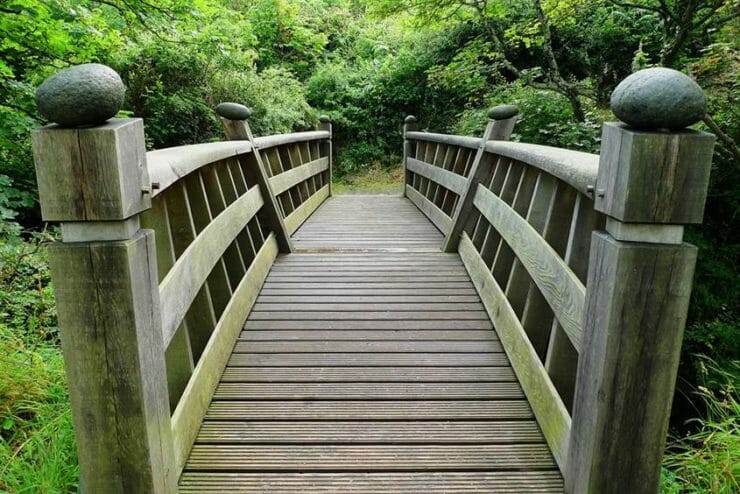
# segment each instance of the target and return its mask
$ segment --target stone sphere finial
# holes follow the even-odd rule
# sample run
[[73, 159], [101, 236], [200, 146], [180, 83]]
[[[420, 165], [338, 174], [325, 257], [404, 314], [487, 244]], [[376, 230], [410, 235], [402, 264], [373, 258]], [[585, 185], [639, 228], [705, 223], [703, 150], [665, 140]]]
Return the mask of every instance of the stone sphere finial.
[[696, 123], [706, 115], [707, 103], [703, 91], [697, 83], [686, 75], [676, 70], [665, 68], [651, 68], [636, 72], [626, 78], [616, 87], [611, 97], [611, 109], [618, 118], [630, 126], [647, 130], [663, 129], [678, 130]]
[[319, 121], [322, 123], [331, 123], [331, 120], [329, 116], [327, 115], [322, 115], [319, 117]]
[[489, 119], [496, 120], [505, 120], [511, 118], [515, 116], [519, 113], [519, 108], [515, 105], [500, 105], [490, 109], [488, 115]]
[[417, 118], [413, 115], [409, 115], [404, 119], [404, 123], [408, 124], [412, 124], [417, 122]]
[[89, 63], [75, 66], [62, 70], [48, 78], [36, 90], [36, 103], [41, 114], [49, 120], [62, 126], [75, 127], [100, 124], [115, 116], [123, 105], [125, 88], [120, 76], [110, 67], [95, 63]]
[[231, 102], [224, 102], [216, 106], [215, 110], [218, 115], [226, 119], [233, 120], [246, 120], [253, 114], [252, 110], [242, 104]]

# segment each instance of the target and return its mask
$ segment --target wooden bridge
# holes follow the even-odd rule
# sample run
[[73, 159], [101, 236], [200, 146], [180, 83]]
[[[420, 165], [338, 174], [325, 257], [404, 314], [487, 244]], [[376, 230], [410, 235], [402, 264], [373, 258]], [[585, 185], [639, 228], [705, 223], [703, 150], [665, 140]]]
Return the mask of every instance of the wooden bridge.
[[145, 152], [143, 121], [124, 118], [88, 128], [45, 127], [33, 134], [43, 216], [62, 223], [62, 241], [49, 248], [79, 452], [82, 490], [87, 493], [254, 492], [440, 493], [463, 492], [656, 492], [696, 253], [696, 249], [682, 242], [684, 224], [701, 222], [714, 136], [696, 131], [637, 130], [623, 124], [605, 124], [601, 156], [509, 141], [517, 116], [513, 107], [496, 107], [481, 139], [420, 132], [413, 116], [404, 122], [404, 196], [331, 196], [331, 122], [323, 117], [318, 131], [254, 138], [249, 130], [247, 108], [229, 104], [219, 107], [228, 141]]

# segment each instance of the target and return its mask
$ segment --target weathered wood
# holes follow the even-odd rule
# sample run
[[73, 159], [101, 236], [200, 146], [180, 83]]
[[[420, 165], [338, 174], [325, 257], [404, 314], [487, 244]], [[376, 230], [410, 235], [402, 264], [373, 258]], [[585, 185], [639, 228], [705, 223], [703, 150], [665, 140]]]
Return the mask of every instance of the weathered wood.
[[270, 184], [275, 195], [280, 194], [302, 182], [324, 171], [329, 169], [329, 158], [324, 157], [304, 164], [298, 167], [270, 178]]
[[[221, 117], [228, 140], [248, 140], [252, 145], [253, 152], [241, 158], [244, 162], [242, 169], [246, 178], [250, 183], [257, 184], [260, 188], [264, 202], [262, 214], [262, 221], [269, 231], [273, 232], [281, 252], [291, 252], [293, 248], [289, 233], [286, 229], [276, 197], [271, 188], [265, 166], [261, 158], [260, 146], [269, 147], [263, 141], [259, 142], [253, 137], [247, 121], [232, 121]], [[278, 140], [279, 136], [273, 136]], [[322, 137], [325, 132], [321, 132]]]
[[426, 132], [410, 131], [405, 134], [406, 139], [421, 142], [427, 142], [444, 144], [467, 148], [475, 150], [480, 146], [481, 139], [473, 137], [448, 135]]
[[484, 187], [479, 186], [474, 202], [475, 206], [479, 209], [512, 249], [546, 299], [577, 350], [581, 345], [581, 323], [585, 293], [585, 287], [560, 257], [531, 226], [528, 222], [515, 213], [508, 205]]
[[565, 470], [568, 457], [568, 437], [571, 426], [570, 416], [550, 380], [537, 354], [528, 339], [521, 325], [503, 292], [482, 260], [466, 233], [463, 234], [460, 244], [460, 254], [494, 325], [515, 372], [527, 397], [554, 457], [561, 470]]
[[437, 166], [412, 158], [407, 158], [407, 169], [412, 172], [427, 178], [439, 185], [458, 194], [462, 193], [466, 183], [465, 178], [452, 172]]
[[220, 382], [283, 383], [307, 383], [332, 382], [337, 383], [370, 382], [393, 383], [426, 382], [448, 383], [463, 382], [515, 382], [516, 380], [510, 367], [393, 367], [305, 367], [301, 368], [279, 367], [227, 367]]
[[53, 125], [32, 131], [34, 158], [42, 215], [44, 221], [110, 221], [123, 220], [151, 207], [151, 197], [142, 190], [150, 187], [146, 158], [143, 123], [141, 119], [114, 119], [103, 125], [84, 129], [68, 129]]
[[263, 203], [259, 189], [255, 186], [233, 203], [210, 223], [180, 256], [160, 285], [160, 296], [162, 311], [162, 333], [165, 346], [167, 346], [175, 331], [189, 309], [194, 298], [213, 269], [220, 260], [227, 247], [233, 242], [239, 232], [243, 230], [246, 224], [257, 212]]
[[195, 438], [199, 426], [214, 392], [216, 384], [225, 366], [243, 323], [257, 296], [267, 274], [277, 254], [278, 247], [273, 233], [268, 238], [237, 288], [225, 311], [221, 317], [184, 393], [172, 416], [172, 433], [175, 455], [175, 469], [177, 476], [181, 472]]
[[604, 233], [596, 232], [592, 241], [586, 313], [584, 321], [584, 351], [580, 357], [566, 482], [572, 492], [616, 493], [620, 492], [657, 493], [661, 459], [664, 447], [697, 249], [686, 244], [678, 246], [619, 242]]
[[291, 236], [316, 210], [329, 196], [330, 191], [328, 183], [304, 202], [298, 208], [285, 218], [285, 227]]
[[57, 302], [65, 364], [70, 390], [78, 449], [81, 479], [87, 492], [126, 493], [133, 492], [172, 493], [177, 477], [173, 465], [164, 353], [159, 316], [158, 285], [153, 232], [144, 231], [125, 241], [90, 243], [54, 244], [49, 247], [50, 263]]
[[315, 141], [326, 140], [331, 138], [330, 132], [325, 130], [319, 130], [317, 131], [309, 131], [286, 134], [279, 134], [254, 138], [254, 142], [260, 150], [265, 150], [271, 148], [297, 143]]
[[332, 122], [328, 117], [320, 117], [319, 130], [328, 132], [329, 136], [327, 140], [322, 140], [318, 146], [319, 153], [319, 157], [326, 157], [328, 160], [328, 169], [321, 182], [317, 184], [319, 189], [325, 185], [329, 185], [329, 196], [333, 196], [333, 152], [334, 154], [332, 137], [333, 133]]
[[269, 492], [299, 493], [312, 492], [320, 493], [379, 494], [391, 493], [396, 494], [447, 494], [455, 492], [494, 492], [502, 494], [562, 493], [562, 478], [557, 473], [545, 471], [521, 472], [506, 472], [495, 472], [391, 473], [331, 473], [291, 474], [209, 473], [189, 472], [183, 475], [180, 486], [180, 492], [184, 494], [218, 493], [227, 492], [249, 494]]
[[442, 233], [448, 232], [451, 226], [451, 220], [444, 212], [414, 189], [407, 185], [406, 188], [406, 195], [412, 203], [417, 206], [421, 212], [425, 214]]
[[700, 223], [703, 217], [704, 205], [709, 181], [710, 167], [697, 165], [711, 162], [715, 137], [711, 134], [687, 129], [677, 132], [665, 133], [632, 129], [621, 123], [607, 123], [603, 126], [601, 159], [599, 163], [598, 186], [595, 202], [596, 209], [620, 221], [634, 223], [664, 223], [677, 224]]
[[238, 141], [218, 142], [180, 146], [150, 151], [146, 153], [147, 165], [152, 183], [157, 183], [158, 187], [152, 190], [152, 197], [159, 195], [173, 184], [182, 178], [210, 164], [250, 153], [252, 149], [252, 144], [244, 139]]

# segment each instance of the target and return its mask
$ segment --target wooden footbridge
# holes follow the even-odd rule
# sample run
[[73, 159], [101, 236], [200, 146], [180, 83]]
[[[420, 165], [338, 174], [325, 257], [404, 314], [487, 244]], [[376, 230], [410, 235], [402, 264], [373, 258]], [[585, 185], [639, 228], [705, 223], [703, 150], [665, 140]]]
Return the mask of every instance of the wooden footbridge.
[[605, 124], [601, 156], [509, 141], [517, 117], [514, 107], [496, 107], [481, 139], [421, 132], [412, 116], [404, 122], [404, 196], [331, 196], [331, 123], [324, 117], [317, 131], [254, 138], [243, 106], [228, 104], [218, 107], [229, 140], [146, 152], [141, 119], [118, 119], [86, 128], [43, 127], [33, 135], [43, 217], [62, 224], [62, 241], [49, 248], [79, 452], [83, 493], [261, 492], [414, 493], [495, 492], [656, 493], [696, 253], [696, 249], [682, 242], [683, 224], [701, 222], [714, 136], [691, 130], [637, 130], [624, 124]]

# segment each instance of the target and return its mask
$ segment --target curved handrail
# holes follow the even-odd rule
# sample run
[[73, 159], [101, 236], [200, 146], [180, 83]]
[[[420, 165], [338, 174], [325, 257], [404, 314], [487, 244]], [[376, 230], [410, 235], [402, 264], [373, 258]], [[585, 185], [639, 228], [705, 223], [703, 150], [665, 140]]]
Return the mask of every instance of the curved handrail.
[[286, 144], [311, 141], [317, 140], [330, 139], [331, 135], [329, 131], [308, 131], [286, 134], [280, 134], [268, 136], [258, 137], [254, 139], [256, 146], [261, 150]]
[[180, 146], [150, 151], [146, 153], [149, 176], [152, 183], [158, 183], [158, 187], [152, 191], [152, 196], [156, 196], [180, 179], [204, 166], [232, 157], [253, 151], [250, 141], [227, 141]]
[[490, 153], [508, 157], [535, 167], [552, 175], [573, 187], [580, 192], [585, 194], [590, 195], [597, 178], [599, 162], [599, 155], [553, 147], [541, 145], [516, 142], [498, 141], [490, 141], [485, 145], [485, 150]]
[[476, 149], [480, 146], [481, 140], [480, 138], [466, 136], [450, 135], [415, 131], [405, 133], [407, 139], [431, 142], [439, 143], [449, 145], [454, 145], [472, 149]]

